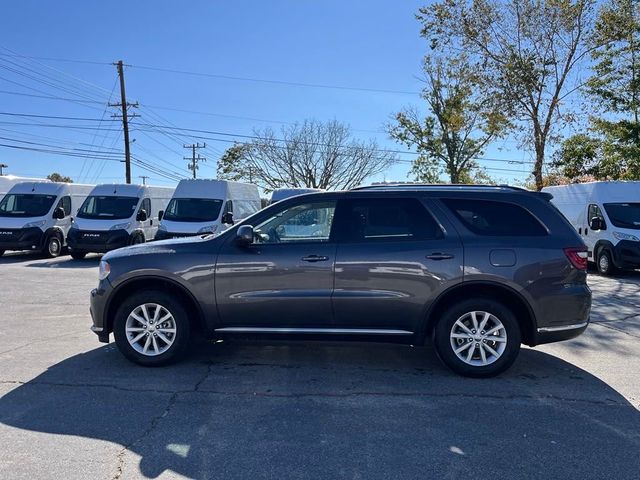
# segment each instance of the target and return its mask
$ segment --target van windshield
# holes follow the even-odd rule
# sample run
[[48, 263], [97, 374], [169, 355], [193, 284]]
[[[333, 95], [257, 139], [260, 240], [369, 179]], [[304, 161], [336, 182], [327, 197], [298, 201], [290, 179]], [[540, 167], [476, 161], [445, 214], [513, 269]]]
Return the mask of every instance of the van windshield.
[[608, 216], [614, 226], [619, 228], [640, 229], [640, 203], [605, 203], [604, 206]]
[[223, 202], [224, 201], [216, 199], [184, 198], [173, 198], [170, 202], [164, 215], [163, 219], [171, 221], [192, 222], [202, 222], [213, 221], [218, 218]]
[[7, 194], [0, 202], [0, 217], [41, 217], [48, 213], [56, 198], [56, 195], [30, 194]]
[[130, 218], [133, 214], [136, 208], [139, 199], [135, 197], [103, 196], [88, 196], [82, 205], [77, 215], [78, 218], [97, 219], [123, 219]]

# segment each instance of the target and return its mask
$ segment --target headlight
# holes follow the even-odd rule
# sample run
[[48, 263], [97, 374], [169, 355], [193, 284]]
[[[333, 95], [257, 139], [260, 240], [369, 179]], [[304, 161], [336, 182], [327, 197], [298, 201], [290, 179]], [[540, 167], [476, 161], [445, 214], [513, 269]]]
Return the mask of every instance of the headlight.
[[629, 234], [628, 234], [621, 232], [613, 231], [613, 236], [618, 240], [619, 240], [640, 241], [636, 236]]
[[167, 231], [167, 229], [165, 225], [161, 224], [160, 224], [158, 228], [159, 231]]
[[99, 270], [98, 277], [101, 281], [105, 279], [109, 276], [110, 272], [110, 265], [107, 261], [101, 260], [99, 266]]
[[46, 220], [42, 220], [40, 221], [32, 222], [25, 224], [23, 228], [27, 229], [28, 228], [32, 228], [36, 227], [38, 228], [43, 226], [46, 224]]
[[217, 225], [212, 225], [208, 226], [205, 226], [198, 230], [197, 234], [215, 233], [215, 232], [217, 229]]
[[109, 229], [111, 230], [127, 230], [130, 228], [131, 224], [130, 222], [126, 222], [128, 223], [123, 223], [114, 225]]

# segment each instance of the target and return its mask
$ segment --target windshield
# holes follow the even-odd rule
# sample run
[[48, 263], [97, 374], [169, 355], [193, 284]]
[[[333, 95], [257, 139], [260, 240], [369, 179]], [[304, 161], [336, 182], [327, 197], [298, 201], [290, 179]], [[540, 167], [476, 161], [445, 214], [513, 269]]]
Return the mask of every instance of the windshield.
[[163, 218], [170, 221], [193, 222], [202, 222], [213, 221], [218, 218], [223, 202], [222, 200], [212, 199], [174, 198], [170, 201]]
[[640, 229], [640, 203], [609, 203], [603, 204], [608, 216], [614, 226], [619, 228]]
[[56, 198], [56, 195], [28, 194], [7, 194], [0, 203], [0, 216], [5, 217], [39, 217], [47, 214]]
[[98, 196], [90, 196], [83, 203], [78, 213], [77, 217], [91, 219], [123, 219], [130, 218], [133, 214], [139, 200], [137, 197]]

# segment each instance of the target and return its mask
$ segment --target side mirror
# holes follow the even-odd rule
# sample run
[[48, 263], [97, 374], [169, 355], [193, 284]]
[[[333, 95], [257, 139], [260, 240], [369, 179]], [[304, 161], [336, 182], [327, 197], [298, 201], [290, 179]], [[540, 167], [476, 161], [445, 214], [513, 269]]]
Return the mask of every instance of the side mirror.
[[158, 220], [160, 221], [162, 220], [164, 215], [164, 211], [162, 210], [160, 210], [158, 214]]
[[221, 219], [222, 223], [227, 224], [233, 225], [234, 223], [233, 217], [233, 213], [229, 212], [223, 214]]
[[147, 210], [141, 209], [138, 213], [136, 219], [138, 221], [145, 221], [148, 219], [148, 215], [146, 211]]
[[236, 235], [236, 242], [242, 246], [246, 246], [252, 244], [254, 240], [254, 228], [250, 225], [243, 225], [238, 228]]
[[65, 217], [65, 213], [63, 208], [62, 207], [58, 207], [54, 210], [53, 214], [53, 218], [56, 219], [62, 219]]
[[593, 230], [604, 230], [607, 228], [606, 227], [603, 220], [602, 219], [597, 217], [593, 217], [590, 221], [589, 223], [589, 227]]

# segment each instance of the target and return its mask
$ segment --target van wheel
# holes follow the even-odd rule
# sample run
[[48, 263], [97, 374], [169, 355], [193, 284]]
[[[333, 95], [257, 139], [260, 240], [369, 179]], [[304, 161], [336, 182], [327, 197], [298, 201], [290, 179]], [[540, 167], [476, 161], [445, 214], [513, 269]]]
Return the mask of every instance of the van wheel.
[[488, 298], [478, 297], [460, 302], [448, 309], [436, 325], [434, 332], [434, 343], [437, 354], [444, 364], [460, 375], [471, 377], [490, 377], [500, 374], [511, 366], [519, 354], [521, 339], [520, 327], [513, 312], [501, 303]]
[[617, 270], [613, 262], [611, 253], [608, 249], [603, 248], [598, 251], [597, 261], [596, 263], [598, 272], [603, 275], [610, 275], [614, 274]]
[[117, 311], [114, 323], [114, 336], [118, 348], [125, 357], [135, 363], [146, 366], [161, 366], [169, 364], [178, 359], [185, 351], [189, 341], [190, 331], [190, 324], [185, 310], [181, 303], [166, 293], [154, 290], [138, 292], [125, 300]]
[[74, 259], [77, 260], [81, 260], [85, 258], [87, 254], [87, 252], [75, 250], [74, 250], [70, 252], [70, 256]]
[[145, 239], [143, 235], [140, 233], [138, 233], [134, 235], [130, 242], [130, 245], [134, 245], [138, 244], [145, 243]]
[[57, 257], [61, 254], [62, 250], [62, 244], [61, 240], [57, 234], [50, 234], [45, 241], [43, 252], [49, 258], [53, 258]]
[[0, 250], [0, 257], [2, 257], [4, 255], [5, 251], [6, 250]]

